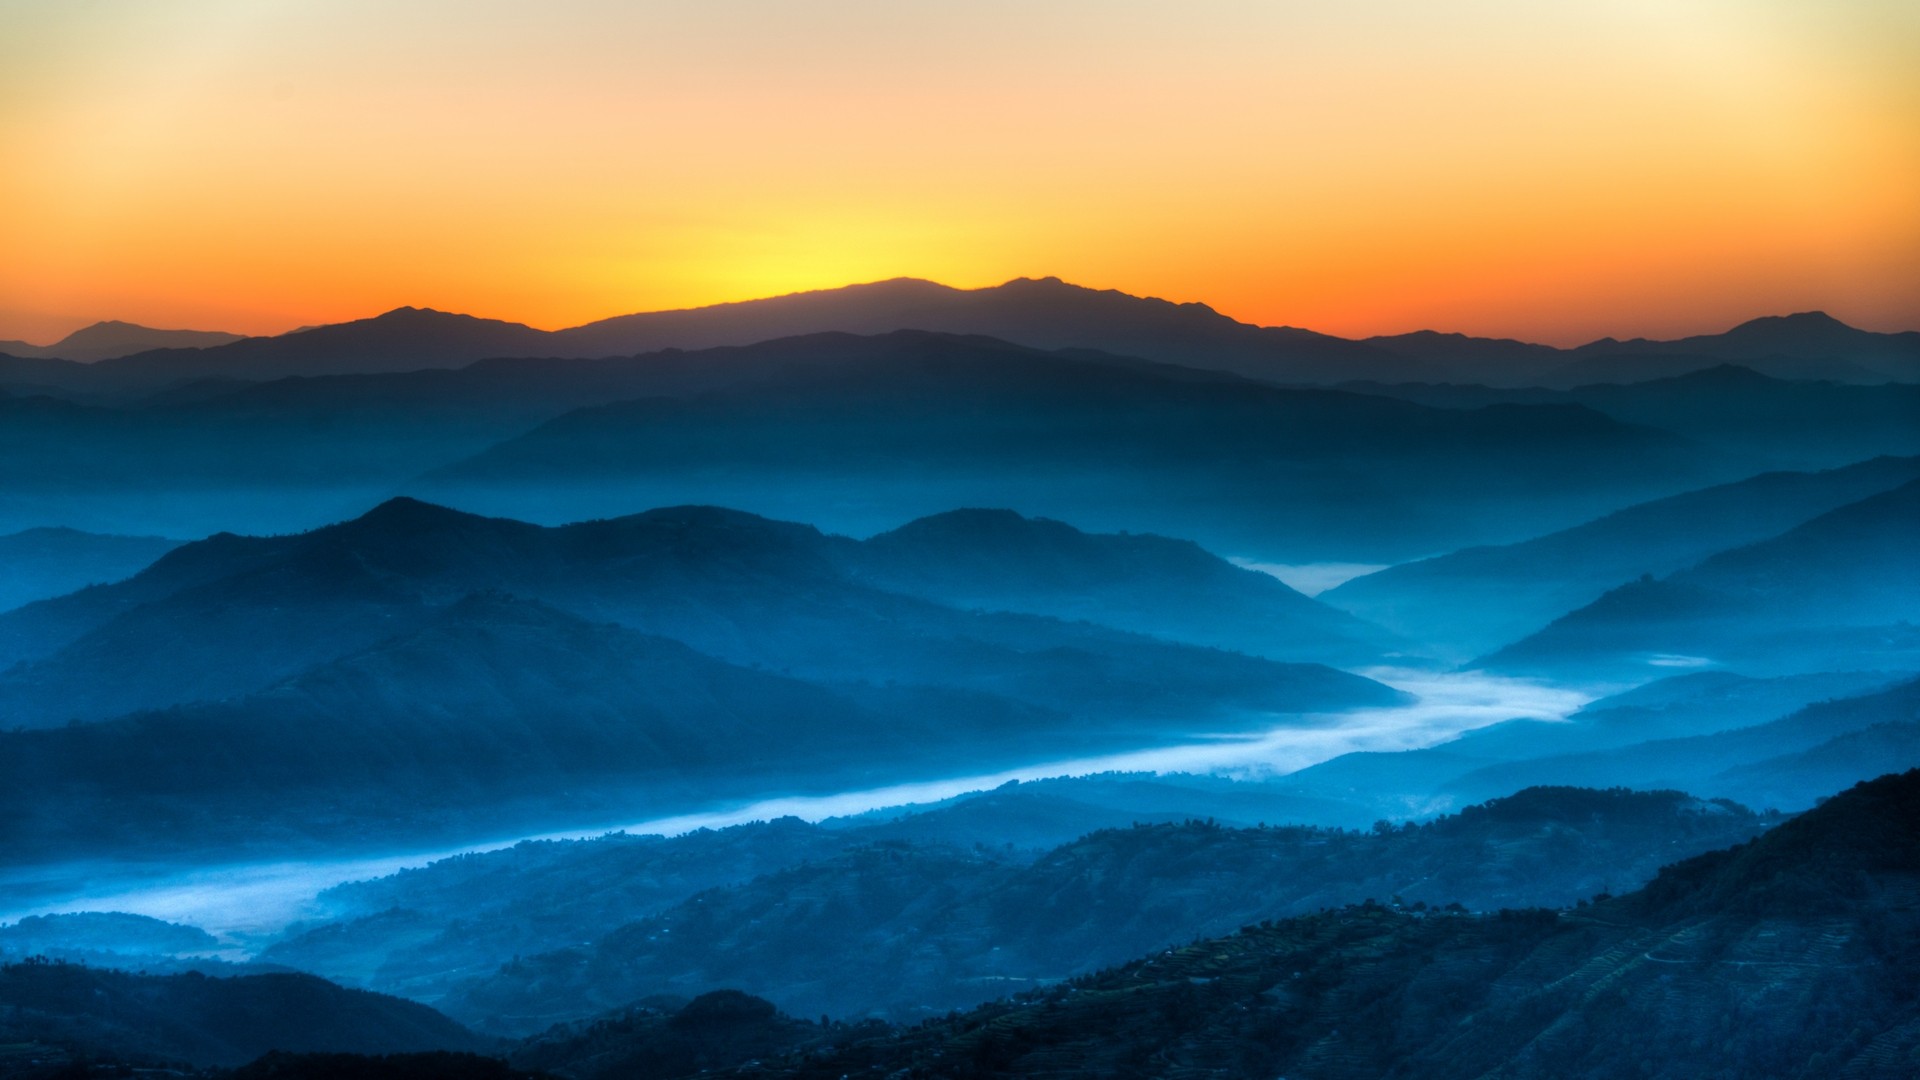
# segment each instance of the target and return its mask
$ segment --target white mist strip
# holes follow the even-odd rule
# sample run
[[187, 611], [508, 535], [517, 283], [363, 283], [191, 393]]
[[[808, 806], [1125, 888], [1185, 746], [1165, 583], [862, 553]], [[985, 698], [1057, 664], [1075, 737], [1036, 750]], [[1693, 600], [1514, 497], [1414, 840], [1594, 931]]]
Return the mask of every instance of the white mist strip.
[[1318, 716], [1313, 726], [1284, 726], [1251, 736], [1225, 736], [1187, 744], [1050, 762], [996, 772], [819, 796], [774, 797], [720, 810], [655, 818], [619, 828], [556, 832], [458, 848], [363, 859], [276, 862], [176, 871], [141, 879], [136, 869], [103, 864], [47, 869], [73, 878], [73, 888], [62, 899], [0, 914], [0, 923], [32, 915], [79, 911], [120, 911], [195, 925], [221, 936], [242, 940], [276, 932], [291, 922], [321, 914], [313, 901], [322, 890], [344, 882], [379, 877], [460, 854], [497, 850], [525, 840], [581, 840], [621, 830], [635, 835], [673, 835], [789, 816], [811, 821], [938, 801], [1004, 784], [1115, 771], [1215, 773], [1250, 778], [1283, 775], [1349, 752], [1405, 750], [1432, 745], [1468, 730], [1516, 718], [1563, 719], [1593, 698], [1591, 694], [1529, 681], [1469, 673], [1443, 673], [1384, 669], [1359, 672], [1415, 696], [1413, 704]]

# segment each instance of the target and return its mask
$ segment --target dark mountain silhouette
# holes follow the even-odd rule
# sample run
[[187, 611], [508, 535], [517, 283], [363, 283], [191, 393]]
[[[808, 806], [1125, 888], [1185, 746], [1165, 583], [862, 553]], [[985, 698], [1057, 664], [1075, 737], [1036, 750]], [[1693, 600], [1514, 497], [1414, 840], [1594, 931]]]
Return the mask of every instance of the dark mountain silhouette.
[[813, 1049], [739, 1066], [724, 1076], [837, 1077], [924, 1068], [933, 1075], [1290, 1076], [1550, 1077], [1635, 1075], [1667, 1080], [1719, 1074], [1799, 1077], [1899, 1075], [1917, 1048], [1915, 882], [1920, 880], [1920, 772], [1868, 782], [1743, 846], [1675, 864], [1640, 891], [1571, 911], [1520, 910], [1487, 917], [1368, 903], [1297, 918], [1250, 923], [1231, 936], [1212, 938], [961, 1014], [876, 1033], [830, 1054]]
[[1088, 349], [1281, 381], [1310, 383], [1355, 378], [1401, 379], [1422, 374], [1425, 366], [1358, 342], [1288, 327], [1259, 327], [1231, 319], [1198, 302], [1181, 304], [1070, 284], [1051, 278], [1017, 279], [996, 287], [964, 290], [915, 279], [902, 279], [704, 308], [622, 316], [559, 332], [555, 337], [578, 356], [628, 354], [665, 348], [700, 349], [827, 332], [870, 335], [908, 329], [985, 336], [1040, 349]]
[[0, 611], [9, 610], [31, 601], [67, 594], [91, 584], [115, 582], [131, 576], [180, 544], [174, 540], [156, 537], [98, 535], [65, 528], [38, 528], [0, 537]]
[[1602, 370], [1600, 359], [1670, 357], [1677, 367], [1668, 374], [1679, 374], [1685, 357], [1737, 362], [1773, 374], [1796, 373], [1787, 377], [1826, 377], [1850, 382], [1861, 376], [1873, 381], [1920, 379], [1920, 332], [1881, 334], [1853, 328], [1824, 312], [1814, 311], [1790, 315], [1764, 317], [1745, 322], [1722, 334], [1697, 336], [1670, 341], [1604, 339], [1574, 350], [1581, 373]]
[[490, 356], [550, 356], [549, 334], [520, 324], [404, 306], [368, 319], [316, 327], [274, 337], [251, 338], [210, 348], [149, 350], [94, 364], [100, 384], [157, 386], [179, 381], [219, 376], [256, 380], [344, 373], [402, 372], [426, 368], [458, 367]]
[[75, 331], [51, 345], [35, 346], [20, 341], [0, 341], [0, 353], [23, 358], [53, 358], [82, 363], [90, 363], [152, 350], [176, 348], [193, 349], [215, 347], [244, 340], [244, 335], [216, 331], [162, 330], [116, 320], [96, 323]]
[[1344, 583], [1317, 598], [1462, 660], [1515, 640], [1600, 597], [1605, 591], [1646, 574], [1664, 577], [1722, 551], [1772, 537], [1814, 517], [1920, 477], [1920, 458], [1882, 458], [1819, 473], [1772, 473], [1634, 506], [1572, 529], [1511, 545], [1473, 548], [1393, 567]]
[[[311, 528], [401, 489], [482, 511], [554, 522], [625, 513], [644, 505], [718, 502], [864, 534], [959, 505], [1008, 506], [1089, 526], [1192, 536], [1225, 553], [1287, 562], [1345, 558], [1393, 537], [1394, 558], [1531, 535], [1641, 499], [1756, 469], [1643, 427], [1626, 429], [1578, 407], [1433, 409], [1357, 395], [1266, 387], [1226, 374], [1090, 353], [1043, 353], [988, 340], [902, 332], [872, 339], [829, 335], [698, 353], [658, 353], [617, 360], [496, 360], [452, 370], [285, 379], [263, 384], [200, 380], [128, 402], [0, 397], [0, 478], [15, 497], [0, 503], [0, 528], [58, 520], [95, 531], [204, 535], [214, 531], [280, 532]], [[519, 454], [518, 439], [544, 423], [565, 426], [678, 411], [685, 422], [729, 408], [800, 438], [832, 424], [806, 456], [856, 453], [860, 442], [919, 438], [925, 485], [904, 477], [912, 461], [875, 476], [877, 453], [823, 492], [833, 476], [792, 477], [805, 460], [783, 451], [774, 463], [709, 463], [713, 438], [686, 442], [690, 467], [642, 486], [609, 438], [555, 481], [491, 480], [469, 460], [482, 453]], [[927, 418], [943, 394], [972, 404]], [[1031, 471], [1004, 467], [1015, 453], [1033, 458]], [[1196, 535], [1187, 522], [1232, 526]], [[1845, 443], [1878, 445], [1870, 432]]]
[[10, 1065], [37, 1057], [59, 1061], [85, 1057], [150, 1067], [183, 1064], [202, 1067], [240, 1065], [271, 1050], [379, 1053], [431, 1050], [482, 1050], [491, 1044], [426, 1006], [388, 996], [342, 988], [307, 974], [267, 974], [215, 979], [196, 974], [147, 976], [60, 963], [32, 962], [0, 966], [0, 1040]]
[[1914, 535], [1920, 535], [1920, 480], [1828, 512], [1778, 536], [1720, 553], [1687, 569], [1656, 579], [1650, 576], [1615, 589], [1530, 636], [1484, 658], [1484, 666], [1505, 671], [1642, 673], [1675, 663], [1770, 666], [1775, 671], [1817, 671], [1851, 667], [1920, 668], [1920, 631], [1911, 620], [1920, 607], [1920, 564], [1910, 557]]
[[1278, 716], [1399, 702], [1403, 696], [1373, 681], [1314, 664], [1283, 663], [1031, 615], [967, 612], [858, 582], [841, 568], [848, 543], [807, 528], [710, 508], [682, 508], [555, 529], [478, 517], [397, 499], [349, 523], [287, 538], [220, 537], [179, 548], [136, 577], [0, 615], [18, 664], [0, 678], [0, 696], [12, 725], [53, 729], [5, 734], [9, 843], [55, 849], [142, 843], [243, 844], [267, 828], [349, 843], [373, 822], [423, 835], [456, 835], [483, 806], [499, 821], [630, 815], [672, 799], [872, 782], [1164, 740], [1174, 733], [1276, 723]]
[[132, 580], [0, 614], [1, 659], [31, 662], [0, 676], [0, 693], [15, 724], [56, 723], [242, 694], [420, 625], [439, 607], [477, 591], [504, 590], [584, 616], [679, 640], [720, 659], [849, 684], [888, 679], [1019, 698], [1054, 711], [1193, 717], [1224, 706], [1267, 711], [1307, 711], [1395, 698], [1380, 685], [1313, 665], [1288, 665], [1031, 616], [965, 612], [859, 583], [836, 564], [841, 545], [811, 528], [713, 508], [687, 507], [553, 529], [466, 514], [399, 498], [345, 524], [284, 538], [218, 537], [177, 550]]
[[1289, 327], [1261, 327], [1231, 319], [1206, 306], [1081, 287], [1050, 278], [1013, 280], [990, 288], [958, 289], [917, 279], [898, 279], [699, 308], [624, 315], [550, 333], [517, 324], [405, 307], [371, 319], [221, 343], [231, 335], [178, 337], [119, 324], [101, 324], [47, 349], [0, 342], [0, 350], [21, 358], [119, 359], [147, 350], [138, 360], [91, 372], [64, 372], [52, 380], [57, 385], [122, 390], [214, 375], [253, 378], [457, 367], [492, 356], [605, 357], [672, 349], [697, 350], [827, 332], [870, 334], [915, 330], [987, 336], [1042, 349], [1090, 349], [1289, 383], [1317, 384], [1358, 379], [1567, 386], [1586, 381], [1622, 382], [1678, 374], [1731, 359], [1783, 377], [1873, 381], [1920, 379], [1920, 334], [1878, 334], [1857, 330], [1820, 313], [1758, 319], [1724, 333], [1664, 342], [1602, 340], [1575, 350], [1428, 331], [1354, 341]]
[[1149, 535], [1094, 535], [1054, 520], [1027, 518], [1008, 510], [968, 509], [919, 519], [846, 549], [848, 564], [858, 578], [889, 590], [923, 596], [951, 606], [1039, 614], [1286, 659], [1310, 659], [1351, 664], [1378, 660], [1392, 642], [1379, 630], [1301, 594], [1268, 575], [1234, 566], [1188, 541]]
[[411, 485], [417, 495], [478, 510], [551, 520], [593, 516], [633, 502], [715, 502], [815, 521], [838, 531], [869, 533], [958, 505], [1002, 506], [1105, 531], [1125, 529], [1186, 536], [1227, 555], [1291, 550], [1311, 558], [1403, 557], [1537, 525], [1582, 507], [1603, 511], [1723, 466], [1671, 435], [1616, 423], [1583, 408], [1500, 406], [1479, 410], [1431, 409], [1364, 395], [1276, 388], [1178, 367], [1030, 350], [986, 339], [903, 332], [872, 338], [829, 336], [772, 342], [715, 358], [716, 362], [795, 365], [791, 377], [680, 400], [652, 399], [577, 410]]
[[376, 824], [396, 836], [455, 832], [476, 812], [498, 823], [570, 802], [601, 813], [620, 788], [650, 787], [650, 797], [709, 798], [749, 780], [797, 777], [825, 783], [880, 761], [909, 759], [931, 742], [954, 754], [971, 744], [1019, 743], [1041, 724], [1031, 713], [977, 706], [956, 717], [932, 695], [901, 692], [869, 698], [894, 706], [882, 713], [815, 686], [710, 660], [675, 642], [588, 623], [532, 603], [480, 596], [451, 605], [412, 631], [233, 701], [191, 705], [97, 724], [7, 735], [4, 831], [11, 850], [64, 850], [243, 841], [263, 833], [346, 840]]
[[1883, 455], [1909, 456], [1920, 452], [1920, 385], [1858, 386], [1771, 378], [1747, 367], [1719, 362], [1685, 374], [1624, 385], [1607, 384], [1585, 385], [1563, 390], [1515, 389], [1425, 384], [1349, 386], [1345, 388], [1441, 407], [1482, 408], [1497, 404], [1577, 404], [1625, 422], [1669, 430], [1775, 469], [1819, 469], [1836, 467]]

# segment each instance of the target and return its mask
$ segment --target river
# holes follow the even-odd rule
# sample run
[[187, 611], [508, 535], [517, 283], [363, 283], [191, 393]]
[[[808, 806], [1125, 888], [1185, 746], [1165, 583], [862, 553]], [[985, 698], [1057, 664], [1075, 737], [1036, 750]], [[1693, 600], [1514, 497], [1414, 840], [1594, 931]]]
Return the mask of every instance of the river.
[[[669, 835], [789, 815], [811, 821], [940, 800], [1006, 783], [1114, 771], [1214, 773], [1246, 778], [1282, 775], [1349, 752], [1411, 749], [1438, 743], [1464, 731], [1515, 718], [1564, 719], [1594, 697], [1588, 692], [1481, 674], [1379, 669], [1358, 672], [1414, 695], [1412, 704], [1345, 712], [1252, 735], [1224, 736], [1104, 755], [1041, 763], [1000, 771], [819, 796], [771, 797], [724, 809], [632, 822], [624, 832]], [[269, 862], [173, 869], [96, 862], [0, 872], [0, 893], [31, 888], [32, 904], [15, 906], [0, 898], [0, 924], [31, 915], [81, 911], [121, 911], [199, 926], [241, 947], [270, 936], [293, 922], [320, 914], [314, 902], [320, 891], [343, 882], [378, 877], [458, 854], [503, 848], [528, 839], [584, 839], [614, 831], [603, 826], [589, 830], [507, 838], [463, 847], [351, 859]]]

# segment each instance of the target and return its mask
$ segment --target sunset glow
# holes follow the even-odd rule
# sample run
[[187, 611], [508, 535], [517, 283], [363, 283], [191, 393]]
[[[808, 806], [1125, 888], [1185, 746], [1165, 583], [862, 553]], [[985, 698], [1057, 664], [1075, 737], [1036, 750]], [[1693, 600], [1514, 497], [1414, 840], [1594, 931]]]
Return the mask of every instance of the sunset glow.
[[1674, 0], [1585, 5], [1404, 0], [1365, 5], [1058, 3], [554, 3], [184, 0], [170, 4], [14, 2], [0, 16], [0, 130], [10, 162], [0, 173], [0, 337], [45, 341], [100, 318], [266, 334], [414, 303], [557, 328], [625, 312], [705, 304], [905, 275], [976, 287], [1028, 274], [1212, 305], [1239, 318], [1357, 336], [1427, 327], [1551, 341], [1715, 331], [1751, 316], [1817, 308], [1873, 330], [1920, 328], [1920, 11], [1905, 1]]

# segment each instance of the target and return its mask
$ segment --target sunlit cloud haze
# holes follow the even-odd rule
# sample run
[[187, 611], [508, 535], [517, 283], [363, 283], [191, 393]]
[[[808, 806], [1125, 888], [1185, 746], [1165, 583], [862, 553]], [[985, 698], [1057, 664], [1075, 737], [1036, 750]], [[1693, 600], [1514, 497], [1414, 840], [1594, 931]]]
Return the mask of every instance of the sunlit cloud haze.
[[1571, 343], [1601, 335], [1708, 332], [1757, 314], [1820, 308], [1874, 329], [1920, 327], [1920, 9], [1906, 0], [1632, 0], [1601, 4], [1400, 0], [1370, 3], [647, 3], [565, 0], [547, 3], [183, 0], [167, 3], [14, 2], [0, 6], [0, 242], [0, 337], [46, 340], [98, 318], [269, 333], [414, 303], [557, 327], [623, 312], [719, 302], [909, 274], [972, 287], [1030, 274], [1214, 305], [1237, 318], [1357, 335], [1430, 327]]

